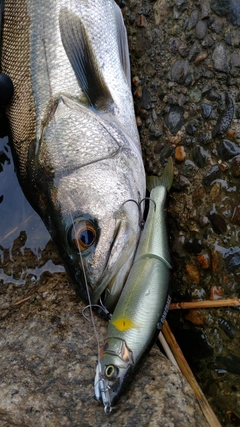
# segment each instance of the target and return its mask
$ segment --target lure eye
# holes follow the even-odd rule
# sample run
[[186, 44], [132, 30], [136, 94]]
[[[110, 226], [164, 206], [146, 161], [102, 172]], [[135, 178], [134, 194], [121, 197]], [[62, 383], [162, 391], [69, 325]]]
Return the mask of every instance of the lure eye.
[[107, 367], [106, 365], [105, 371], [105, 375], [107, 379], [114, 379], [118, 376], [119, 370], [116, 366], [112, 365], [108, 365]]
[[82, 220], [82, 221], [77, 222], [71, 227], [69, 239], [72, 244], [75, 248], [75, 249], [79, 250], [83, 252], [93, 245], [95, 242], [97, 238], [97, 233], [96, 228], [92, 222], [86, 220], [86, 221]]

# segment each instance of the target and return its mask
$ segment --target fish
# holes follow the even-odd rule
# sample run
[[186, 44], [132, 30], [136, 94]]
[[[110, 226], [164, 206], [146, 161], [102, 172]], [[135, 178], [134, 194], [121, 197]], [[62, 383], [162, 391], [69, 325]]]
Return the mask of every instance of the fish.
[[105, 307], [113, 311], [131, 268], [140, 234], [138, 207], [125, 202], [130, 199], [139, 200], [145, 197], [146, 189], [145, 173], [132, 96], [129, 51], [126, 31], [121, 10], [113, 0], [5, 0], [2, 39], [1, 72], [13, 81], [14, 95], [7, 109], [11, 130], [11, 141], [18, 179], [26, 197], [43, 221], [56, 245], [66, 271], [77, 293], [85, 304], [94, 304], [101, 300]]
[[166, 206], [167, 194], [172, 184], [173, 178], [173, 163], [170, 157], [161, 178], [155, 177], [149, 177], [147, 186], [150, 191], [149, 211], [132, 266], [123, 290], [108, 325], [107, 337], [100, 351], [100, 359], [97, 365], [94, 383], [96, 399], [103, 403], [105, 412], [109, 414], [120, 396], [126, 388], [144, 355], [150, 350], [164, 322], [171, 299], [171, 266], [166, 219]]

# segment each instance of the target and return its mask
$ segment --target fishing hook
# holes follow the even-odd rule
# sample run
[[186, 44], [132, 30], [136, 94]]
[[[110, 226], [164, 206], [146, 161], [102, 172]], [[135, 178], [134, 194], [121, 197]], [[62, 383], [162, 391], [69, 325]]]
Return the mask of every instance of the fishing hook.
[[146, 197], [137, 202], [137, 201], [133, 199], [129, 199], [124, 202], [123, 205], [128, 202], [130, 201], [135, 202], [138, 208], [139, 214], [139, 226], [142, 231], [144, 228], [145, 222], [143, 218], [143, 215], [141, 211], [141, 203], [146, 200], [148, 200], [154, 203], [154, 209], [156, 209], [156, 204], [154, 200], [148, 197]]
[[100, 297], [99, 303], [100, 301], [100, 304], [90, 304], [86, 306], [82, 309], [82, 314], [84, 318], [88, 321], [90, 321], [90, 319], [84, 313], [86, 309], [93, 307], [99, 308], [103, 311], [106, 316], [107, 320], [110, 320], [112, 315], [103, 304]]

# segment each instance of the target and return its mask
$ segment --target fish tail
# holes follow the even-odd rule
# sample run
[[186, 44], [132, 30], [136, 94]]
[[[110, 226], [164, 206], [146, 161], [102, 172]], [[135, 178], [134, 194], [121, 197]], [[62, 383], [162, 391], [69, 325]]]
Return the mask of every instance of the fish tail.
[[162, 174], [161, 177], [153, 176], [151, 176], [147, 177], [147, 189], [148, 189], [150, 193], [152, 189], [158, 186], [162, 186], [166, 187], [167, 191], [169, 191], [172, 185], [174, 176], [174, 170], [172, 157], [169, 157], [167, 164], [164, 169]]

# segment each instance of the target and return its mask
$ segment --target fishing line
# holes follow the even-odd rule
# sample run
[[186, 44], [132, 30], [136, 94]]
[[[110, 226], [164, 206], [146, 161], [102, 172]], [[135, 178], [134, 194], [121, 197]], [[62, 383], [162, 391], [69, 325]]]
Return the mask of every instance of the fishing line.
[[[79, 259], [79, 265], [82, 270], [86, 289], [87, 297], [89, 304], [90, 313], [90, 317], [93, 328], [94, 334], [97, 344], [97, 348], [98, 352], [97, 361], [98, 365], [100, 365], [100, 344], [99, 335], [97, 331], [96, 324], [94, 317], [89, 289], [89, 286], [87, 280], [86, 272], [81, 251], [79, 242], [76, 240], [78, 251]], [[45, 28], [43, 20], [41, 16], [42, 40], [43, 47], [48, 78], [48, 83], [50, 98], [53, 98], [52, 88], [50, 82], [50, 75], [46, 47], [45, 43], [46, 35]], [[59, 141], [57, 141], [57, 132], [56, 130], [57, 128], [55, 116], [53, 115], [52, 119], [53, 127], [55, 128], [54, 135], [57, 148], [60, 147]], [[72, 213], [70, 207], [68, 212], [71, 219], [72, 224], [75, 235], [76, 233], [76, 228], [74, 222]], [[41, 15], [41, 9], [42, 1], [38, 0], [38, 13]], [[63, 158], [62, 154], [58, 148], [57, 149], [59, 158]], [[62, 178], [63, 178], [63, 171], [59, 171]], [[67, 57], [66, 58], [68, 61]]]

